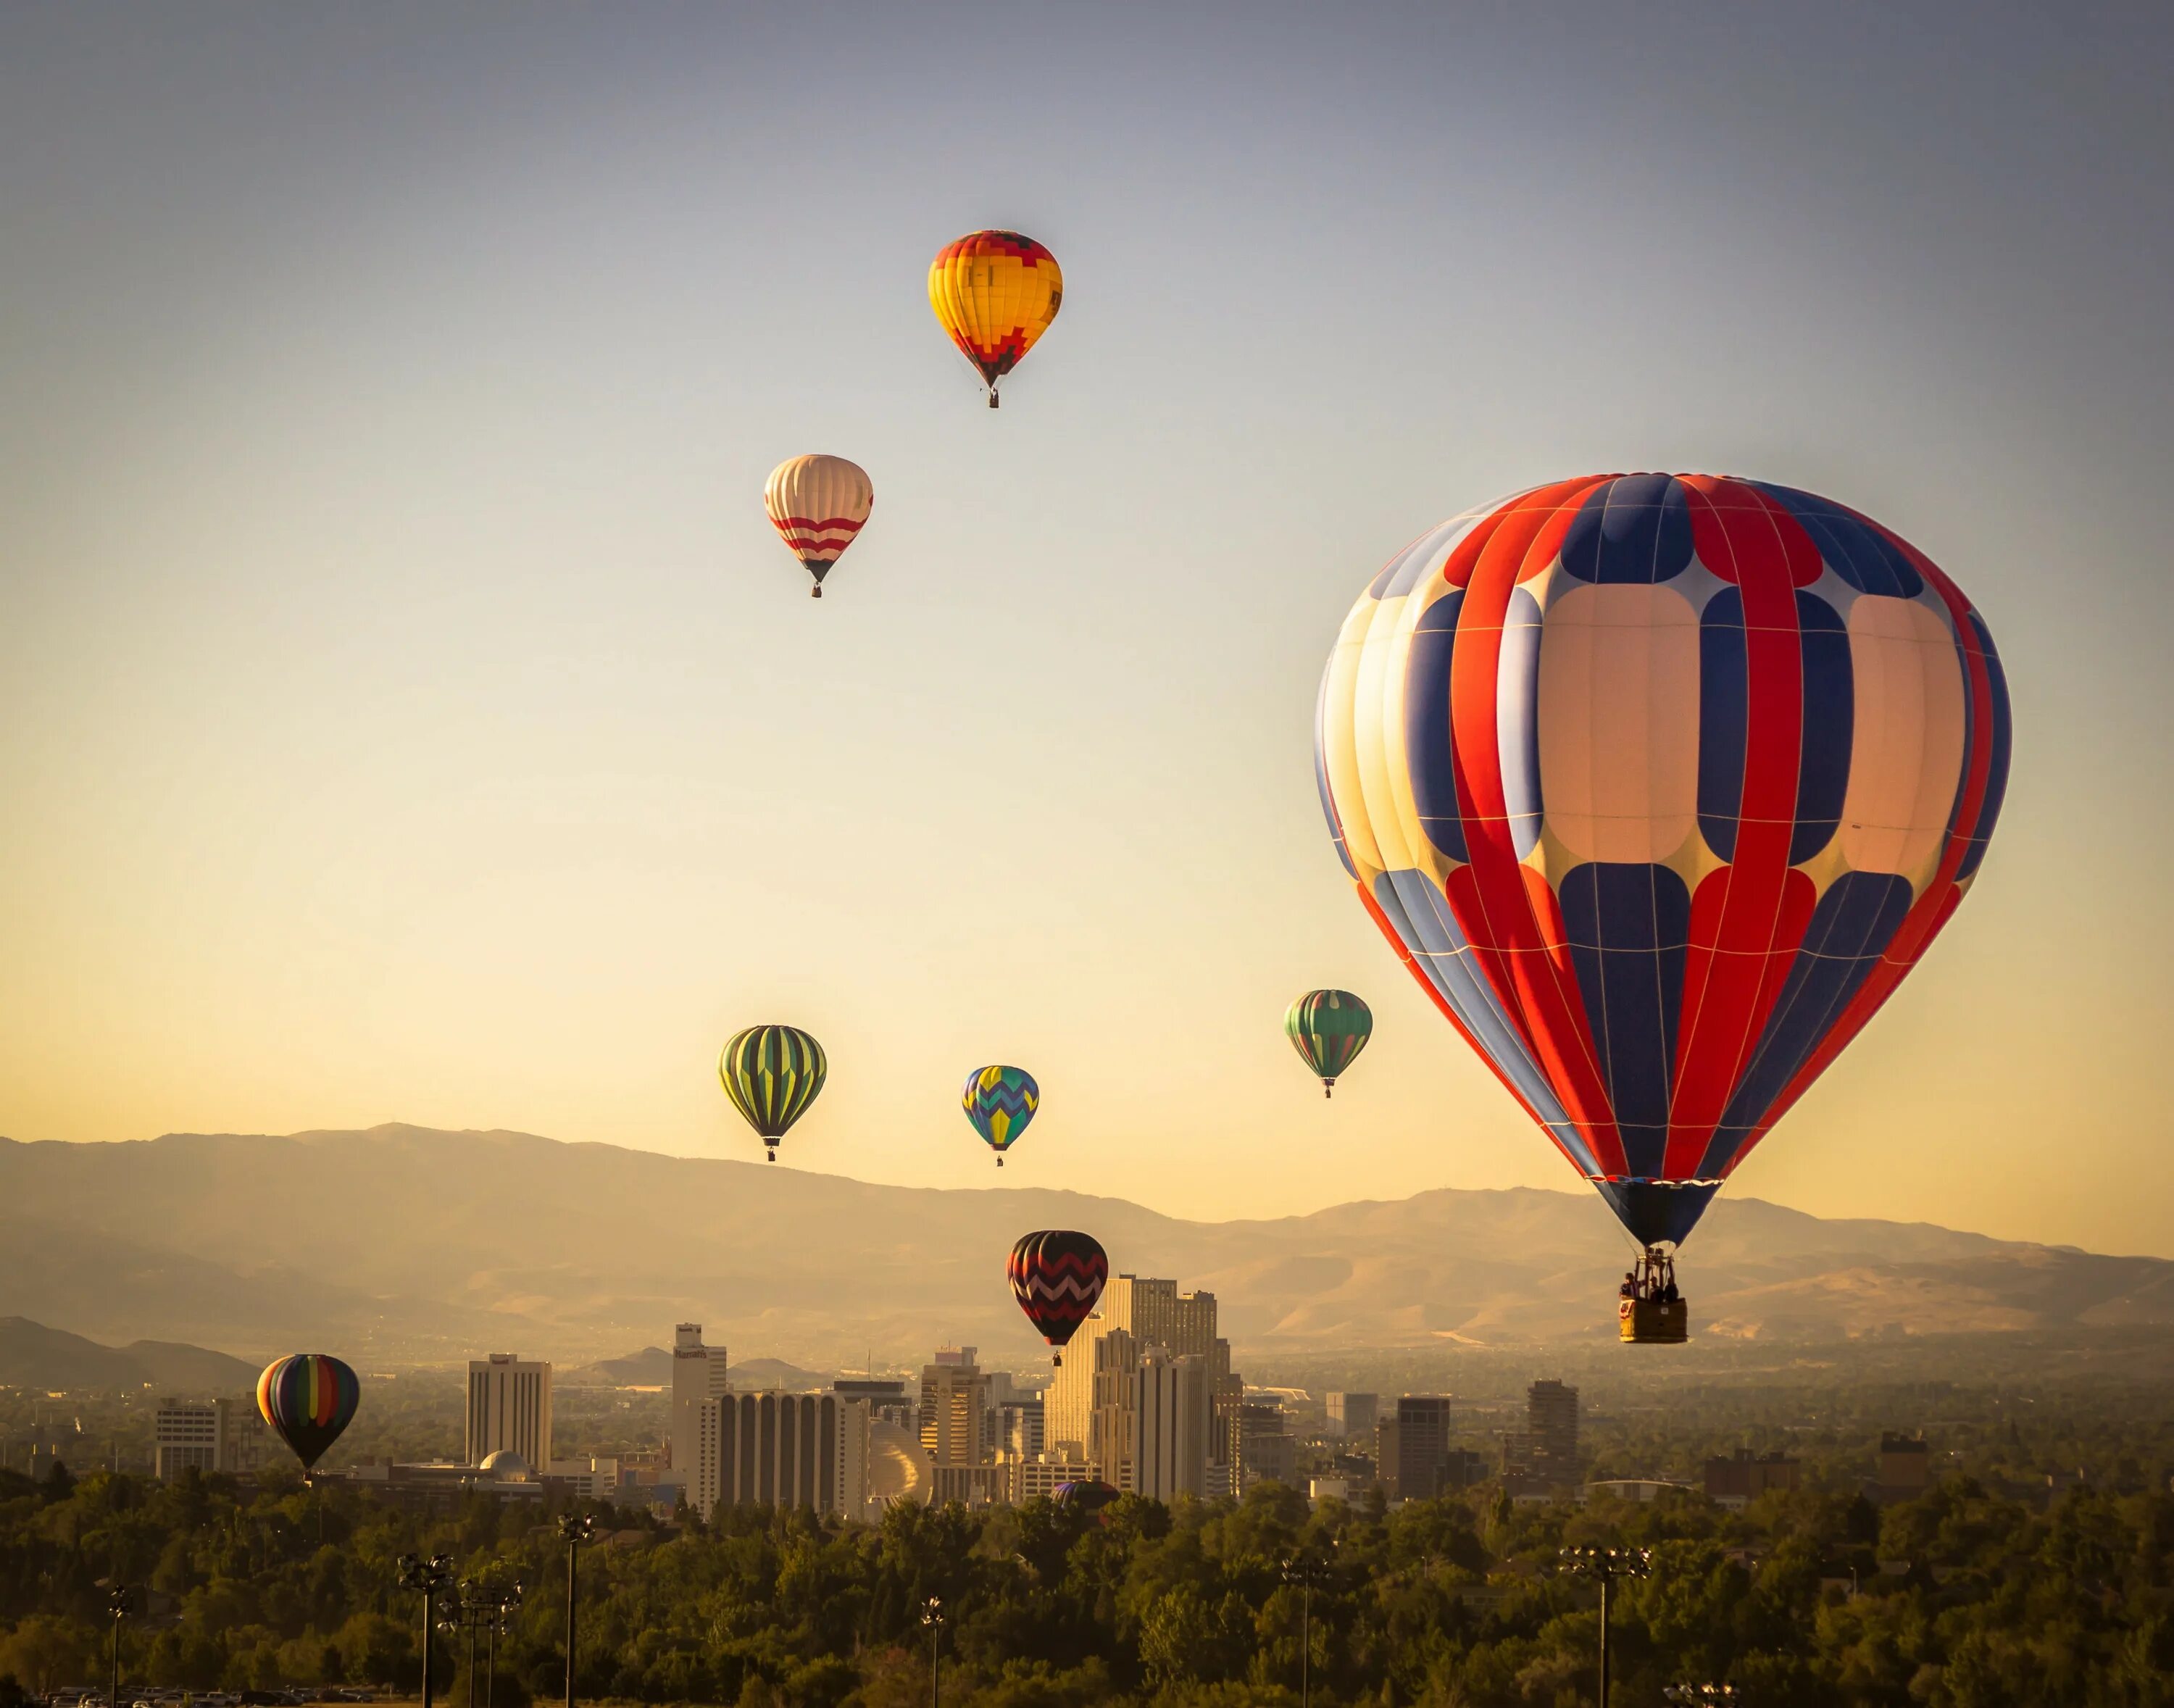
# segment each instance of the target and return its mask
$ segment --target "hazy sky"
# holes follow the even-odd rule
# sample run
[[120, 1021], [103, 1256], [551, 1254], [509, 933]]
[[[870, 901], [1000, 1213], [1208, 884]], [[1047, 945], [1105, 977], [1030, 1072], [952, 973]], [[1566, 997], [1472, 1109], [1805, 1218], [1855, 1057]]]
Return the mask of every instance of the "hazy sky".
[[[1429, 524], [1501, 491], [1593, 469], [1689, 468], [1782, 479], [1867, 509], [1941, 561], [1987, 614], [2014, 685], [2017, 738], [2007, 810], [1978, 885], [1928, 962], [1732, 1186], [1799, 1207], [2174, 1256], [2164, 1196], [2169, 646], [2174, 9], [1821, 5], [1564, 8], [9, 6], [0, 13], [0, 1132], [30, 1140], [373, 1125], [497, 1126], [700, 1154], [759, 1155], [715, 1083], [718, 1043], [751, 1019], [804, 1024], [830, 1047], [830, 1089], [784, 1148], [790, 1164], [894, 1181], [994, 1184], [956, 1101], [967, 1068], [1008, 1059], [1040, 1075], [1046, 1105], [1003, 1180], [1108, 1191], [1199, 1217], [1274, 1213], [1436, 1186], [1577, 1182], [1398, 966], [1349, 893], [1319, 818], [1309, 756], [1315, 679], [1344, 610], [1384, 558]], [[1064, 266], [1063, 314], [992, 412], [927, 309], [925, 268], [942, 242], [985, 224], [1028, 230]], [[874, 478], [874, 517], [818, 604], [761, 514], [765, 472], [811, 449], [852, 456]], [[1378, 1014], [1373, 1047], [1327, 1104], [1280, 1035], [1285, 1003], [1321, 983], [1359, 989]]]

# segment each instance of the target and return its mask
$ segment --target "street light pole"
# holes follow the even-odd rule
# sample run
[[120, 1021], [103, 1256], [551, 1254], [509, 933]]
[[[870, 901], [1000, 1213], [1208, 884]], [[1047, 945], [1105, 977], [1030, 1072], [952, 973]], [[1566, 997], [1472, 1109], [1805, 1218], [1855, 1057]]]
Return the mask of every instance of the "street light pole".
[[488, 1628], [486, 1646], [487, 1664], [485, 1694], [485, 1708], [494, 1708], [495, 1673], [495, 1638], [506, 1627], [510, 1615], [522, 1605], [522, 1586], [517, 1580], [509, 1588], [500, 1587], [494, 1592], [491, 1621]]
[[422, 1636], [422, 1689], [421, 1708], [433, 1708], [432, 1657], [434, 1603], [437, 1591], [451, 1579], [452, 1567], [449, 1557], [441, 1554], [425, 1559], [412, 1554], [402, 1555], [397, 1563], [401, 1586], [412, 1592], [419, 1592], [423, 1598]]
[[940, 1660], [939, 1649], [940, 1632], [944, 1621], [940, 1598], [931, 1597], [924, 1603], [921, 1622], [930, 1630], [931, 1639], [932, 1689], [932, 1708], [940, 1708]]
[[567, 1544], [567, 1598], [566, 1603], [565, 1708], [575, 1708], [576, 1670], [577, 1561], [580, 1546], [593, 1539], [596, 1521], [592, 1514], [566, 1514], [559, 1520], [560, 1534]]
[[1611, 1584], [1619, 1577], [1644, 1577], [1651, 1572], [1651, 1550], [1577, 1546], [1561, 1549], [1559, 1557], [1565, 1569], [1572, 1575], [1597, 1580], [1600, 1587], [1598, 1708], [1608, 1708], [1609, 1689], [1609, 1621]]

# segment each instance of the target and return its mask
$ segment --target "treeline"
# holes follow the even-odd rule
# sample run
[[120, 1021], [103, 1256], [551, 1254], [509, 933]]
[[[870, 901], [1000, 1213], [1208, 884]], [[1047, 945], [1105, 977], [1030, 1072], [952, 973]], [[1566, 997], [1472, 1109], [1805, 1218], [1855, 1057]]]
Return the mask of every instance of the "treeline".
[[[1270, 1484], [1232, 1504], [1120, 1502], [1096, 1518], [1037, 1503], [1019, 1511], [902, 1507], [871, 1528], [747, 1507], [676, 1527], [606, 1510], [582, 1560], [579, 1690], [583, 1698], [783, 1708], [906, 1708], [928, 1700], [931, 1634], [940, 1646], [944, 1700], [956, 1708], [1295, 1704], [1306, 1640], [1316, 1703], [1568, 1708], [1594, 1700], [1597, 1613], [1590, 1588], [1553, 1570], [1566, 1543], [1652, 1549], [1652, 1576], [1619, 1588], [1611, 1620], [1615, 1700], [1625, 1708], [1661, 1708], [1666, 1684], [1732, 1680], [1758, 1708], [1890, 1704], [1892, 1708], [2165, 1708], [2174, 1702], [2174, 1496], [2076, 1491], [2041, 1513], [1956, 1478], [1917, 1501], [1883, 1510], [1834, 1494], [1777, 1494], [1735, 1516], [1702, 1503], [1516, 1506], [1491, 1491], [1399, 1507], [1322, 1505]], [[117, 1578], [146, 1592], [122, 1631], [126, 1680], [207, 1690], [346, 1682], [418, 1689], [419, 1598], [397, 1587], [400, 1554], [446, 1553], [462, 1576], [522, 1584], [527, 1599], [502, 1642], [494, 1700], [512, 1707], [562, 1691], [565, 1554], [549, 1513], [478, 1498], [431, 1515], [398, 1510], [360, 1493], [189, 1476], [167, 1487], [111, 1473], [41, 1485], [0, 1472], [0, 1698], [105, 1678], [108, 1584]], [[433, 1671], [442, 1700], [466, 1700], [465, 1641], [440, 1635]], [[1317, 1567], [1308, 1612], [1285, 1567], [1295, 1559]]]

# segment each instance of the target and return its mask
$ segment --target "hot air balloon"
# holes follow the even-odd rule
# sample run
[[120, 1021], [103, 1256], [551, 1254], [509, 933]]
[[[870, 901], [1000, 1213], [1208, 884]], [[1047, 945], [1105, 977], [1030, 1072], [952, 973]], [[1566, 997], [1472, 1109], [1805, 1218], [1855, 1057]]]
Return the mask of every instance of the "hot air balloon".
[[811, 597], [821, 597], [824, 576], [858, 534], [873, 509], [873, 486], [864, 469], [843, 457], [812, 453], [787, 460], [771, 472], [765, 489], [765, 507], [773, 526], [814, 579]]
[[993, 1064], [975, 1070], [965, 1081], [961, 1100], [968, 1120], [987, 1143], [996, 1152], [998, 1166], [1003, 1166], [1004, 1151], [1022, 1135], [1037, 1111], [1041, 1095], [1036, 1079], [1024, 1069]]
[[306, 1473], [311, 1471], [353, 1419], [360, 1403], [360, 1383], [354, 1371], [341, 1359], [326, 1354], [298, 1354], [276, 1359], [261, 1374], [256, 1396], [263, 1419], [295, 1454]]
[[1878, 1010], [1945, 924], [1978, 870], [2002, 803], [2011, 745], [2008, 691], [1987, 625], [1948, 576], [1890, 529], [1811, 493], [1740, 478], [1644, 473], [1570, 479], [1464, 514], [1420, 537], [1381, 570], [1346, 619], [1319, 691], [1316, 770], [1331, 834], [1362, 904], [1425, 989], [1645, 1251], [1621, 1307], [1625, 1338], [1681, 1338], [1684, 1314], [1661, 1249], [1681, 1243], [1726, 1178]]
[[1025, 355], [1056, 317], [1063, 296], [1063, 276], [1053, 255], [1040, 243], [1017, 232], [982, 230], [963, 237], [943, 247], [932, 263], [928, 278], [929, 302], [941, 326], [985, 380], [990, 408], [998, 408], [998, 382]]
[[768, 1160], [776, 1160], [776, 1141], [803, 1115], [821, 1091], [828, 1068], [823, 1047], [808, 1032], [782, 1024], [760, 1024], [744, 1029], [726, 1041], [719, 1060], [719, 1076], [726, 1095], [766, 1144]]
[[1008, 1276], [1022, 1311], [1049, 1345], [1060, 1350], [1052, 1356], [1052, 1364], [1061, 1364], [1061, 1350], [1090, 1313], [1107, 1282], [1108, 1265], [1105, 1251], [1091, 1235], [1071, 1230], [1043, 1230], [1025, 1235], [1014, 1246], [1008, 1262]]
[[1284, 1031], [1300, 1056], [1322, 1082], [1325, 1098], [1332, 1095], [1336, 1079], [1365, 1048], [1371, 1036], [1373, 1019], [1366, 1004], [1355, 994], [1339, 990], [1324, 989], [1310, 992], [1293, 1003], [1286, 1013]]
[[1098, 1522], [1107, 1523], [1106, 1517], [1101, 1517], [1103, 1510], [1121, 1498], [1121, 1491], [1112, 1484], [1099, 1479], [1084, 1479], [1059, 1483], [1052, 1492], [1052, 1503], [1061, 1508], [1097, 1516]]

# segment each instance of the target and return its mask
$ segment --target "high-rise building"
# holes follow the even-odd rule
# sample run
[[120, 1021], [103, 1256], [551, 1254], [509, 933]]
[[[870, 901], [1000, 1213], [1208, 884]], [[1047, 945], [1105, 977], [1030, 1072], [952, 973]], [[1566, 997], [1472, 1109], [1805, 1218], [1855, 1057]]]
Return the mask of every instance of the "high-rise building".
[[1043, 1452], [1046, 1445], [1045, 1412], [1041, 1399], [1015, 1397], [997, 1407], [995, 1439], [996, 1451], [1016, 1459], [1031, 1458]]
[[1395, 1478], [1397, 1497], [1404, 1500], [1432, 1499], [1442, 1492], [1452, 1430], [1452, 1400], [1445, 1395], [1400, 1396], [1396, 1403], [1397, 1446]]
[[1401, 1434], [1398, 1419], [1393, 1415], [1379, 1418], [1376, 1427], [1374, 1454], [1376, 1483], [1387, 1500], [1393, 1501], [1404, 1498], [1399, 1482], [1401, 1462]]
[[493, 1451], [513, 1451], [538, 1470], [551, 1463], [552, 1429], [551, 1365], [547, 1362], [522, 1362], [515, 1353], [492, 1354], [468, 1364], [465, 1462], [477, 1467]]
[[832, 1391], [841, 1397], [867, 1402], [873, 1419], [895, 1424], [910, 1435], [917, 1435], [917, 1400], [903, 1379], [842, 1378], [833, 1382]]
[[1202, 1496], [1207, 1490], [1213, 1397], [1207, 1360], [1199, 1354], [1175, 1354], [1156, 1345], [1140, 1349], [1133, 1378], [1135, 1416], [1132, 1433], [1133, 1459], [1129, 1484], [1132, 1492], [1166, 1502], [1182, 1494]]
[[748, 1504], [802, 1507], [857, 1520], [867, 1516], [869, 1419], [867, 1403], [829, 1394], [727, 1394], [703, 1402], [691, 1504], [706, 1518], [717, 1506]]
[[701, 1406], [708, 1400], [730, 1392], [727, 1348], [705, 1346], [700, 1323], [677, 1324], [673, 1354], [671, 1401], [667, 1442], [668, 1463], [684, 1474], [678, 1479], [684, 1484], [691, 1483], [699, 1453]]
[[1232, 1493], [1241, 1494], [1262, 1481], [1273, 1479], [1289, 1484], [1293, 1481], [1293, 1445], [1280, 1402], [1241, 1399], [1236, 1408], [1230, 1431], [1230, 1486]]
[[1179, 1293], [1176, 1281], [1121, 1275], [1109, 1280], [1095, 1312], [1084, 1322], [1066, 1349], [1045, 1399], [1045, 1436], [1052, 1451], [1071, 1446], [1084, 1451], [1088, 1448], [1090, 1416], [1095, 1407], [1094, 1343], [1104, 1334], [1122, 1330], [1139, 1346], [1158, 1346], [1175, 1354], [1203, 1356], [1212, 1380], [1229, 1376], [1229, 1343], [1217, 1338], [1217, 1302], [1212, 1292]]
[[1092, 1405], [1087, 1426], [1084, 1456], [1104, 1465], [1106, 1480], [1119, 1489], [1131, 1489], [1137, 1443], [1139, 1345], [1128, 1331], [1119, 1328], [1098, 1335], [1090, 1349]]
[[987, 1410], [987, 1378], [973, 1361], [975, 1348], [938, 1349], [935, 1362], [922, 1369], [919, 1411], [919, 1433], [922, 1447], [935, 1466], [969, 1466], [986, 1462], [989, 1444], [985, 1413]]
[[1526, 1428], [1506, 1440], [1505, 1470], [1506, 1480], [1528, 1492], [1570, 1487], [1579, 1481], [1579, 1391], [1556, 1380], [1543, 1378], [1528, 1386]]
[[1739, 1447], [1729, 1456], [1708, 1458], [1703, 1467], [1703, 1487], [1707, 1496], [1726, 1508], [1739, 1510], [1771, 1490], [1793, 1490], [1798, 1486], [1799, 1462], [1777, 1451], [1756, 1455], [1751, 1448]]
[[1330, 1392], [1324, 1397], [1330, 1435], [1371, 1445], [1379, 1416], [1379, 1396], [1371, 1392]]
[[1106, 1480], [1102, 1466], [1074, 1455], [1045, 1451], [1025, 1457], [1001, 1455], [998, 1464], [1007, 1475], [1005, 1498], [1016, 1507], [1035, 1498], [1053, 1498], [1057, 1489], [1066, 1483]]
[[185, 1469], [194, 1468], [204, 1473], [246, 1473], [257, 1471], [264, 1434], [264, 1422], [254, 1406], [224, 1398], [201, 1403], [161, 1397], [154, 1413], [154, 1473], [160, 1481], [171, 1480]]

